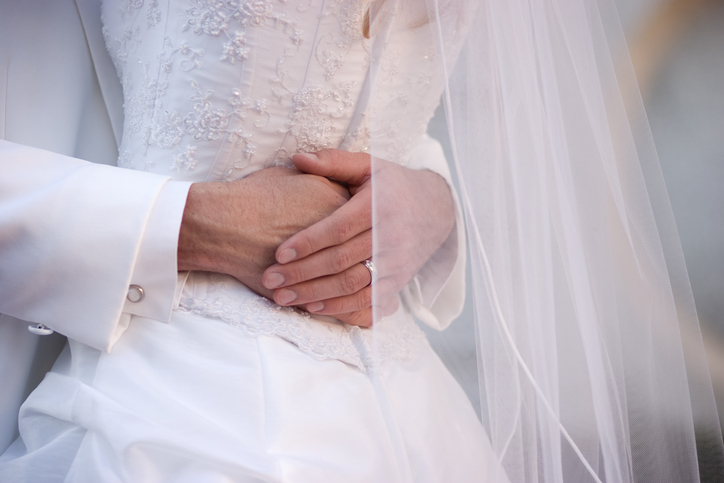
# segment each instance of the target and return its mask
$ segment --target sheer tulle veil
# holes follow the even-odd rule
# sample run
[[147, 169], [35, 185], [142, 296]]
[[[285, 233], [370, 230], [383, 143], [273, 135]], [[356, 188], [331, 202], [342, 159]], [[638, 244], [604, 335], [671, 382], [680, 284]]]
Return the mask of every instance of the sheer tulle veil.
[[[452, 323], [475, 350], [472, 357], [441, 333], [430, 338], [444, 361], [468, 387], [499, 463], [500, 482], [685, 482], [707, 480], [705, 465], [700, 473], [696, 455], [708, 454], [714, 476], [721, 470], [722, 440], [693, 300], [668, 199], [615, 8], [608, 0], [377, 0], [371, 3], [369, 99], [366, 118], [355, 121], [372, 135], [372, 158], [404, 162], [405, 140], [395, 136], [397, 126], [419, 126], [422, 133], [435, 107], [416, 104], [415, 91], [436, 88], [442, 95], [467, 242], [468, 300], [471, 314]], [[381, 279], [394, 272], [394, 261], [385, 258], [385, 244], [405, 235], [386, 211], [402, 201], [387, 191], [383, 174], [374, 177], [375, 262]], [[420, 55], [414, 59], [395, 57], [395, 45], [413, 43]], [[401, 117], [390, 119], [382, 99], [396, 105]], [[397, 97], [377, 95], [391, 86]]]

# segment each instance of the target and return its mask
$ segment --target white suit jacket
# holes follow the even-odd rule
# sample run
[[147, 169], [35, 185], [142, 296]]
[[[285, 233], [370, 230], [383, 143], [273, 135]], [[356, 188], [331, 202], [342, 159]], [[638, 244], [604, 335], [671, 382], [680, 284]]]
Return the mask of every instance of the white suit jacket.
[[[22, 402], [51, 366], [65, 341], [61, 336], [40, 337], [27, 331], [28, 324], [44, 324], [58, 333], [102, 350], [109, 350], [128, 325], [133, 315], [168, 322], [173, 308], [177, 282], [176, 251], [178, 235], [189, 184], [158, 175], [114, 167], [123, 124], [121, 85], [102, 38], [99, 0], [0, 0], [0, 454], [17, 435], [17, 411]], [[457, 230], [401, 295], [419, 318], [433, 326], [444, 327], [461, 311], [464, 297], [464, 250], [457, 245], [464, 237], [462, 219], [458, 211]], [[451, 180], [440, 144], [427, 137], [416, 150], [417, 168], [429, 168]], [[132, 284], [142, 287], [146, 295], [140, 303], [126, 299]]]
[[[176, 243], [189, 183], [168, 182], [167, 177], [106, 166], [115, 164], [122, 127], [122, 90], [102, 37], [99, 0], [0, 0], [0, 215], [0, 315], [0, 366], [0, 453], [15, 437], [18, 407], [55, 359], [65, 340], [60, 336], [40, 337], [27, 332], [28, 323], [43, 323], [57, 332], [103, 350], [109, 350], [135, 314], [159, 320], [170, 319], [176, 285]], [[135, 304], [126, 299], [130, 284], [141, 286], [147, 297]]]

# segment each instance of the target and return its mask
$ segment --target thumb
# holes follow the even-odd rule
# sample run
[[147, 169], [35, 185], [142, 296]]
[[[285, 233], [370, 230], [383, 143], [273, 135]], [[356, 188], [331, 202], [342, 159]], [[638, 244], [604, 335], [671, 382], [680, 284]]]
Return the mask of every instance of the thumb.
[[304, 173], [327, 177], [354, 186], [358, 186], [363, 184], [370, 179], [370, 155], [366, 153], [355, 153], [334, 149], [326, 149], [315, 153], [300, 153], [292, 156], [292, 160], [295, 166]]

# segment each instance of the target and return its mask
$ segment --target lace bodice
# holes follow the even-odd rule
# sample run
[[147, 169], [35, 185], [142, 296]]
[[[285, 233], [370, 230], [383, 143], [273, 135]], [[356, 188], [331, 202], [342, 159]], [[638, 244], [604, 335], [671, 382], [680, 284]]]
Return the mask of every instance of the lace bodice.
[[[105, 2], [103, 9], [105, 39], [123, 85], [125, 121], [119, 161], [120, 166], [151, 171], [190, 181], [235, 180], [263, 167], [288, 164], [291, 154], [341, 146], [350, 151], [368, 150], [372, 131], [383, 158], [403, 163], [431, 117], [439, 98], [440, 87], [435, 85], [432, 49], [404, 49], [404, 42], [396, 42], [384, 51], [371, 102], [360, 102], [360, 93], [371, 88], [369, 73], [370, 41], [362, 36], [362, 24], [369, 2], [362, 0], [127, 0]], [[355, 114], [362, 122], [351, 122]], [[407, 34], [408, 44], [415, 37]], [[370, 115], [376, 120], [371, 128]], [[374, 112], [386, 113], [375, 118]]]
[[[370, 137], [374, 138], [374, 154], [399, 163], [407, 163], [412, 148], [423, 133], [440, 97], [440, 78], [434, 76], [434, 49], [421, 48], [414, 29], [386, 30], [390, 48], [373, 47], [362, 33], [363, 18], [370, 3], [364, 0], [129, 0], [103, 2], [104, 37], [123, 85], [125, 122], [118, 165], [163, 174], [179, 180], [198, 181], [236, 180], [266, 166], [289, 165], [291, 154], [335, 147], [353, 151], [370, 150]], [[264, 302], [232, 278], [195, 274], [186, 284], [179, 309], [219, 318], [257, 334], [281, 335], [317, 357], [333, 357], [364, 367], [365, 363], [355, 339], [357, 332], [330, 320], [310, 322], [309, 316]], [[410, 348], [404, 344], [418, 336], [410, 319], [393, 339], [399, 350], [388, 347], [390, 353], [402, 354]], [[370, 56], [378, 60], [379, 70], [370, 76]]]

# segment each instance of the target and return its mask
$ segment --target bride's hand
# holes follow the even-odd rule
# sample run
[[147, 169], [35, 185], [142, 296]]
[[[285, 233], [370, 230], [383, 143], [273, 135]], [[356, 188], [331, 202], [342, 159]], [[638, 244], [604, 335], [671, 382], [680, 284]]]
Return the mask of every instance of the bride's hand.
[[[281, 305], [302, 305], [311, 313], [330, 315], [353, 325], [370, 326], [372, 322], [372, 306], [371, 275], [362, 262], [372, 256], [372, 192], [370, 155], [330, 149], [313, 154], [298, 154], [292, 157], [295, 164], [303, 172], [328, 177], [346, 183], [353, 198], [330, 216], [289, 238], [276, 251], [277, 264], [267, 269], [263, 277], [264, 287], [274, 290], [274, 300]], [[454, 207], [448, 185], [439, 175], [427, 170], [415, 170], [377, 159], [374, 166], [376, 204], [375, 229], [378, 247], [373, 260], [378, 272], [375, 303], [384, 315], [394, 312], [399, 304], [397, 295], [447, 238], [454, 224]]]
[[180, 231], [178, 250], [178, 270], [199, 270], [230, 274], [261, 295], [272, 298], [272, 291], [261, 285], [261, 277], [264, 270], [275, 262], [275, 250], [285, 239], [328, 216], [345, 203], [350, 196], [346, 188], [323, 177], [301, 173], [298, 169], [277, 167], [260, 170], [243, 179], [232, 182], [218, 182], [194, 183], [190, 189]]

